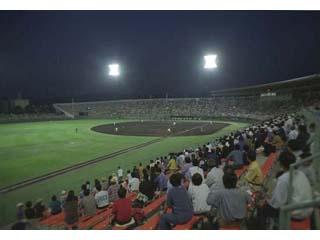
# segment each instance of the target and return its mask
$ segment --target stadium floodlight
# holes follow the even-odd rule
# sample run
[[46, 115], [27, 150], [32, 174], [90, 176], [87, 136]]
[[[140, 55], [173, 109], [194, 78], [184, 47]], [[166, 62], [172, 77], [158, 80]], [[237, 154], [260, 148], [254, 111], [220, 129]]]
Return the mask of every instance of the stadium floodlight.
[[109, 64], [109, 75], [112, 76], [118, 76], [120, 75], [119, 64]]
[[204, 57], [205, 63], [204, 68], [207, 69], [212, 69], [217, 68], [217, 62], [216, 64], [217, 55], [215, 54], [211, 54], [213, 55], [205, 55]]

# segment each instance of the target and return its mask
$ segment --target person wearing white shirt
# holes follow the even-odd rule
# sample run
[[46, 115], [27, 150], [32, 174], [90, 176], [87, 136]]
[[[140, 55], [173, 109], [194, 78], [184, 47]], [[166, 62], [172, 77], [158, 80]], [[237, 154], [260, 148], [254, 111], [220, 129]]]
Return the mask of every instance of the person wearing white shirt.
[[288, 134], [288, 141], [291, 140], [295, 140], [298, 136], [298, 132], [295, 127], [296, 126], [292, 126], [290, 132]]
[[96, 188], [98, 192], [95, 194], [95, 198], [96, 204], [99, 209], [107, 207], [109, 204], [108, 192], [104, 190], [101, 190], [101, 185], [97, 185]]
[[200, 214], [208, 212], [211, 208], [207, 203], [207, 198], [210, 191], [207, 185], [203, 183], [203, 179], [201, 175], [199, 173], [195, 173], [192, 177], [192, 183], [189, 187], [188, 189], [188, 193], [192, 201], [193, 208], [195, 214]]
[[199, 167], [199, 162], [195, 157], [192, 162], [193, 166], [189, 168], [189, 170], [187, 174], [187, 176], [189, 179], [190, 181], [192, 177], [195, 173], [199, 173], [202, 177], [204, 180], [204, 174], [203, 170]]
[[[280, 208], [284, 206], [288, 203], [289, 179], [290, 178], [289, 171], [290, 165], [295, 163], [296, 159], [293, 153], [285, 151], [280, 154], [278, 159], [283, 170], [284, 171], [281, 176], [278, 177], [275, 188], [273, 190], [271, 198], [266, 200], [266, 205], [262, 209], [262, 214], [264, 218], [270, 217], [275, 218], [279, 217]], [[291, 203], [300, 203], [312, 200], [312, 189], [308, 179], [304, 174], [304, 173], [298, 170], [294, 170], [293, 175], [292, 188]], [[301, 209], [291, 212], [291, 218], [301, 220], [305, 218], [310, 216], [313, 210], [309, 208], [305, 209]]]
[[140, 180], [136, 177], [134, 173], [132, 173], [131, 176], [131, 178], [128, 183], [129, 187], [129, 190], [132, 192], [138, 192], [139, 190]]
[[210, 188], [210, 192], [211, 191], [219, 190], [224, 188], [223, 181], [223, 177], [224, 173], [222, 167], [216, 166], [212, 168], [208, 174], [206, 180], [206, 185]]
[[122, 180], [123, 176], [123, 169], [119, 166], [117, 171], [118, 179], [121, 180]]

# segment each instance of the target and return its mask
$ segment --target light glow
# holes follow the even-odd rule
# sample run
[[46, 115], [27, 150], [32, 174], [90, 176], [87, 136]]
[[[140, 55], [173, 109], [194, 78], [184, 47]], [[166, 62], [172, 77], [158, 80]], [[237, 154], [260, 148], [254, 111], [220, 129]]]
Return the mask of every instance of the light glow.
[[120, 75], [119, 64], [110, 64], [109, 67], [109, 75], [112, 76], [118, 76]]
[[216, 64], [217, 55], [215, 54], [213, 55], [208, 55], [204, 56], [205, 63], [204, 68], [207, 69], [212, 69], [217, 68], [217, 62]]

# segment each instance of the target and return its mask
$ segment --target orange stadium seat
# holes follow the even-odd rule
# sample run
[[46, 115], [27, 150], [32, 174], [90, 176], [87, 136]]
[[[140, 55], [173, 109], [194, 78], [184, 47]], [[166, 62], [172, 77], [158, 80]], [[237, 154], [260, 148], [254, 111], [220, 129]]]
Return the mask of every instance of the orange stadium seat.
[[291, 225], [290, 223], [291, 229], [292, 230], [310, 230], [311, 228], [311, 219], [309, 218], [305, 218], [307, 219], [301, 220], [303, 221], [291, 220]]
[[161, 206], [162, 205], [165, 203], [166, 199], [166, 195], [167, 194], [163, 195], [156, 199], [150, 203], [145, 207], [143, 209], [145, 216], [148, 217], [150, 216], [158, 210]]

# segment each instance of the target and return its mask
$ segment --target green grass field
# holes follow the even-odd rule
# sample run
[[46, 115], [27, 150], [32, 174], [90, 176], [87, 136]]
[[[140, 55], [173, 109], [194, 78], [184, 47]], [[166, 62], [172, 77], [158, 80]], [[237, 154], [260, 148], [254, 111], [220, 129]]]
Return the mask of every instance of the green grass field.
[[[152, 140], [156, 137], [117, 136], [98, 133], [90, 130], [91, 127], [102, 124], [113, 123], [114, 120], [71, 120], [67, 121], [56, 121], [9, 124], [0, 124], [0, 187], [6, 186], [31, 177], [35, 177], [48, 172], [62, 168], [66, 166], [81, 162], [122, 149]], [[140, 162], [144, 163], [159, 156], [165, 155], [169, 152], [179, 151], [183, 149], [205, 143], [212, 139], [246, 126], [246, 123], [236, 123], [232, 122], [229, 126], [211, 135], [183, 137], [171, 137], [159, 142], [134, 151], [69, 173], [29, 186], [7, 193], [0, 195], [0, 225], [5, 225], [15, 220], [15, 206], [17, 202], [24, 202], [28, 200], [34, 201], [38, 198], [43, 198], [46, 203], [53, 194], [57, 194], [63, 189], [67, 190], [72, 189], [78, 192], [82, 183], [87, 180], [93, 181], [94, 179], [109, 175], [120, 165], [125, 170], [130, 168]], [[78, 134], [74, 131], [78, 127]]]

